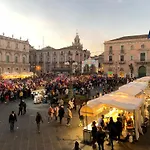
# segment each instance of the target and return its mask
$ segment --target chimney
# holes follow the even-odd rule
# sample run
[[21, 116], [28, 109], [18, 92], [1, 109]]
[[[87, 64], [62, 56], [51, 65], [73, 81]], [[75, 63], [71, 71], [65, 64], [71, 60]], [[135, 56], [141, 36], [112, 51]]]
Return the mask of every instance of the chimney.
[[21, 36], [20, 39], [21, 41]]
[[3, 31], [3, 37], [5, 35]]
[[13, 33], [12, 35], [12, 39], [14, 37]]

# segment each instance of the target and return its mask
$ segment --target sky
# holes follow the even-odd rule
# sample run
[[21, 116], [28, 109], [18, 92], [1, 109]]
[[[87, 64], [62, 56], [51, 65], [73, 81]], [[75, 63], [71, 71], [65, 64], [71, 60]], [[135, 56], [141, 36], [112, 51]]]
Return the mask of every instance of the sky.
[[150, 0], [0, 0], [0, 34], [5, 33], [5, 36], [12, 36], [12, 35], [16, 38], [20, 38], [20, 37], [24, 40], [29, 39], [30, 44], [36, 48], [41, 48], [44, 46], [50, 46], [56, 48], [66, 47], [71, 45], [74, 39], [77, 31], [79, 35], [84, 48], [90, 50], [92, 55], [97, 55], [103, 52], [104, 48], [103, 42], [109, 40], [116, 38], [128, 35], [145, 34], [149, 32], [150, 28], [150, 21], [149, 17], [150, 11]]

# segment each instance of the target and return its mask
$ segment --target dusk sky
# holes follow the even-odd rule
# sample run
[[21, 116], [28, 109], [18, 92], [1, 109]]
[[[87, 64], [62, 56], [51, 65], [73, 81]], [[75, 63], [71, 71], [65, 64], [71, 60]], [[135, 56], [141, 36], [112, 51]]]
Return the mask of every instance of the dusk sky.
[[59, 48], [71, 45], [74, 39], [77, 30], [81, 39], [81, 43], [83, 43], [84, 48], [90, 50], [92, 55], [99, 54], [104, 50], [103, 45], [104, 41], [120, 37], [125, 35], [144, 34], [148, 33], [150, 26], [150, 21], [149, 17], [150, 13], [150, 0], [0, 0], [0, 35], [4, 32], [6, 36], [10, 36], [13, 34], [15, 38], [20, 38], [20, 35], [24, 40], [29, 39], [31, 45], [36, 48], [43, 47], [42, 40], [44, 35], [44, 46], [50, 46], [55, 48]]

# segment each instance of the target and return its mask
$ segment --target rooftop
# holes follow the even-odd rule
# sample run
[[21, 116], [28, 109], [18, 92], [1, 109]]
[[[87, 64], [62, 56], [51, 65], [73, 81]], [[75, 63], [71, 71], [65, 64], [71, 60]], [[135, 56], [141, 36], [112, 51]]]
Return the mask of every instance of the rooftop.
[[125, 40], [139, 39], [143, 39], [148, 38], [148, 34], [145, 34], [141, 35], [137, 35], [129, 36], [125, 36], [118, 38], [110, 40], [111, 41]]

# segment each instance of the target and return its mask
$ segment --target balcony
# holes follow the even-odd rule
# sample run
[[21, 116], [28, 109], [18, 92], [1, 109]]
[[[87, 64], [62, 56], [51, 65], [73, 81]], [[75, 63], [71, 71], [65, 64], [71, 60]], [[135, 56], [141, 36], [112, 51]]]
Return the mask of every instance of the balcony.
[[134, 63], [139, 64], [150, 64], [150, 59], [142, 60], [138, 60], [140, 59], [134, 61], [136, 62]]
[[119, 61], [119, 64], [125, 64], [126, 63], [125, 59], [124, 61]]
[[113, 64], [113, 61], [104, 61], [104, 64]]

